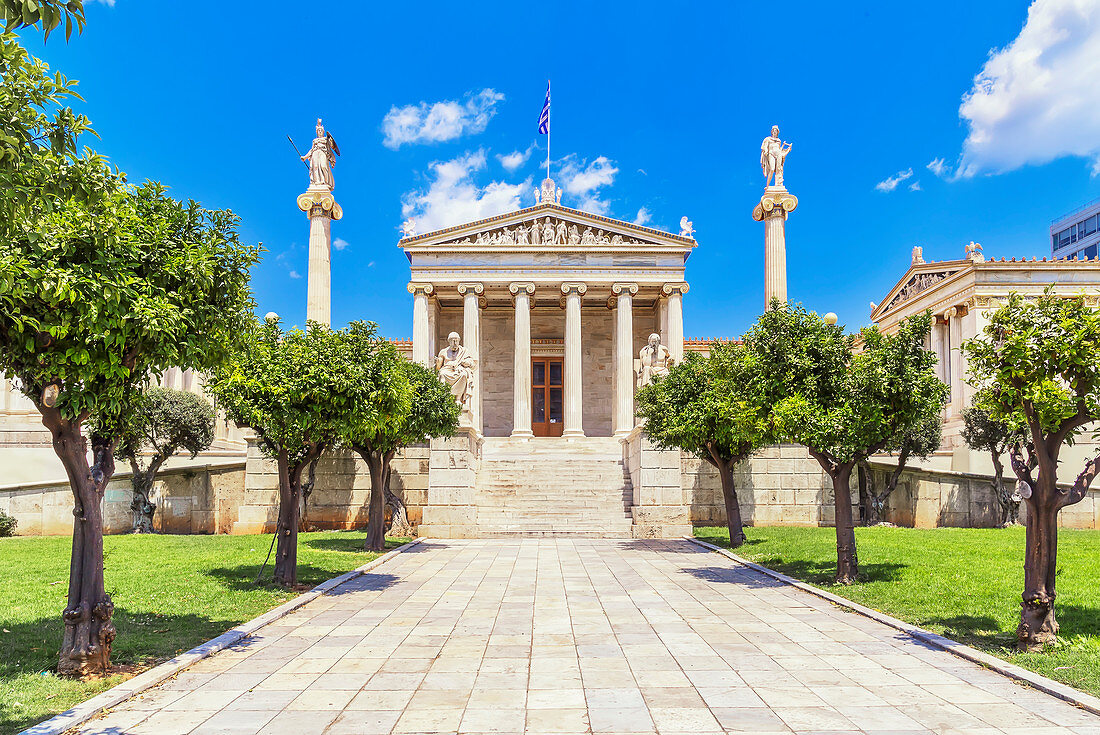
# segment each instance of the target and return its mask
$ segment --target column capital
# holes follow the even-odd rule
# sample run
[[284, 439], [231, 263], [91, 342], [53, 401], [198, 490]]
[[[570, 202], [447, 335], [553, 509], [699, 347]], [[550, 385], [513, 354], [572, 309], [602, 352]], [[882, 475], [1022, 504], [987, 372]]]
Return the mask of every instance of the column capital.
[[407, 290], [410, 294], [430, 296], [434, 293], [435, 289], [434, 285], [430, 283], [409, 282], [407, 286]]
[[469, 292], [479, 295], [483, 294], [484, 290], [484, 286], [482, 283], [474, 282], [465, 282], [457, 284], [457, 290], [460, 295], [465, 295]]
[[614, 283], [611, 287], [612, 294], [619, 295], [626, 291], [630, 296], [637, 294], [640, 286], [636, 283]]
[[761, 221], [773, 217], [781, 217], [785, 219], [789, 213], [796, 209], [798, 202], [797, 197], [790, 194], [784, 189], [773, 191], [766, 191], [759, 203], [754, 208], [752, 215], [754, 220]]
[[509, 284], [509, 292], [514, 296], [518, 295], [522, 291], [529, 295], [534, 295], [535, 287], [534, 283], [528, 282], [514, 282]]
[[664, 297], [670, 296], [674, 293], [685, 294], [689, 291], [689, 284], [686, 282], [675, 282], [673, 283], [667, 283], [663, 285], [661, 290]]
[[582, 296], [587, 292], [587, 284], [579, 282], [568, 282], [562, 284], [560, 288], [562, 295], [569, 295], [574, 292]]
[[330, 190], [324, 190], [308, 190], [297, 197], [297, 204], [302, 211], [307, 212], [310, 217], [319, 216], [326, 216], [338, 221], [342, 216], [342, 209], [335, 200]]

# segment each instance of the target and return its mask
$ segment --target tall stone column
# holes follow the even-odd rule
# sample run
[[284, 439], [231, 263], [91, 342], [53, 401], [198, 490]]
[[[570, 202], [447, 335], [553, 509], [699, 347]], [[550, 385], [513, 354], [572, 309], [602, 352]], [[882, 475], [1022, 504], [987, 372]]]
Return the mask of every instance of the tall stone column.
[[532, 410], [531, 401], [532, 381], [530, 301], [535, 289], [534, 283], [512, 283], [509, 287], [514, 303], [514, 354], [513, 429], [511, 434], [513, 438], [532, 438]]
[[563, 437], [583, 437], [582, 374], [581, 301], [588, 288], [585, 283], [566, 283], [561, 285], [561, 291], [564, 295], [566, 315], [565, 324], [564, 391], [564, 418]]
[[961, 319], [958, 307], [951, 307], [945, 311], [944, 317], [947, 322], [949, 344], [949, 356], [951, 372], [949, 385], [950, 389], [950, 408], [949, 415], [955, 416], [960, 415], [964, 407], [963, 384], [963, 358], [960, 348], [962, 338]]
[[682, 295], [688, 291], [690, 286], [685, 282], [666, 284], [661, 288], [667, 302], [667, 337], [669, 354], [676, 365], [682, 362], [684, 341]]
[[413, 361], [431, 368], [431, 355], [429, 351], [429, 298], [434, 291], [434, 286], [429, 283], [420, 283], [410, 282], [406, 289], [414, 296], [413, 317]]
[[298, 196], [297, 203], [300, 209], [308, 214], [310, 222], [307, 283], [307, 320], [313, 321], [327, 325], [331, 325], [331, 267], [330, 263], [331, 251], [331, 221], [342, 218], [342, 209], [336, 202], [330, 189], [325, 186], [311, 185], [304, 193]]
[[[456, 289], [463, 298], [463, 325], [462, 344], [473, 352], [480, 365], [482, 360], [480, 334], [480, 299], [485, 287], [480, 283], [460, 283]], [[480, 433], [482, 430], [482, 420], [480, 378], [482, 369], [474, 370], [473, 380], [472, 409], [472, 424]]]
[[782, 186], [770, 186], [765, 189], [765, 193], [753, 211], [753, 220], [765, 222], [765, 310], [769, 308], [774, 297], [784, 304], [787, 300], [787, 290], [785, 256], [785, 222], [789, 214], [797, 208], [798, 200]]
[[634, 397], [632, 296], [638, 292], [638, 285], [633, 283], [617, 283], [612, 285], [612, 289], [615, 311], [615, 335], [613, 359], [614, 371], [614, 384], [613, 431], [616, 436], [624, 436], [633, 429], [634, 421], [633, 397]]

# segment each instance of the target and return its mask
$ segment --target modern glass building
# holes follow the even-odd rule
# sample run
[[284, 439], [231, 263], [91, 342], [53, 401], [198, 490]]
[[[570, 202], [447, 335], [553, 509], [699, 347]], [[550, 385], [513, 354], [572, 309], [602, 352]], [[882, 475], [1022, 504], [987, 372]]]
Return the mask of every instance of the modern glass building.
[[1053, 259], [1094, 259], [1098, 257], [1098, 244], [1100, 244], [1100, 199], [1096, 199], [1077, 209], [1053, 221], [1050, 228]]

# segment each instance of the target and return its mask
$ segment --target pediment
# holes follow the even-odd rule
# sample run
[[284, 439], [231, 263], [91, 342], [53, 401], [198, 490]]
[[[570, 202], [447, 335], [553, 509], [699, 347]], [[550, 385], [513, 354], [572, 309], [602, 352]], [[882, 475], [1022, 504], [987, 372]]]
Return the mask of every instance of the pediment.
[[505, 248], [601, 249], [622, 246], [658, 246], [691, 249], [696, 243], [692, 237], [681, 236], [561, 206], [554, 203], [546, 203], [495, 217], [402, 239], [399, 244], [402, 248], [437, 247], [501, 249]]
[[[929, 264], [920, 270], [911, 267], [907, 275], [892, 289], [884, 306], [877, 307], [872, 314], [872, 319], [876, 319], [885, 315], [899, 306], [909, 301], [925, 291], [934, 287], [948, 278], [962, 270], [962, 266], [951, 267], [946, 263]], [[931, 268], [927, 266], [942, 266]]]

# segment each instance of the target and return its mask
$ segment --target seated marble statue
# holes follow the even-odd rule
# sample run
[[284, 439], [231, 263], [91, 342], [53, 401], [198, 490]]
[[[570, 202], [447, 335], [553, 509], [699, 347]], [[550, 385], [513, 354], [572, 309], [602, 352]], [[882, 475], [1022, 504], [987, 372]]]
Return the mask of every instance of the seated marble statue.
[[636, 371], [638, 375], [637, 384], [639, 388], [648, 385], [654, 377], [662, 377], [668, 374], [669, 368], [673, 366], [674, 361], [671, 357], [668, 349], [660, 343], [660, 336], [654, 333], [649, 336], [647, 345], [640, 350]]
[[477, 367], [477, 358], [469, 349], [461, 345], [459, 333], [451, 332], [448, 336], [448, 346], [441, 350], [437, 356], [435, 366], [440, 378], [450, 386], [452, 393], [460, 405], [467, 411], [470, 407], [469, 403], [473, 390], [473, 374]]

